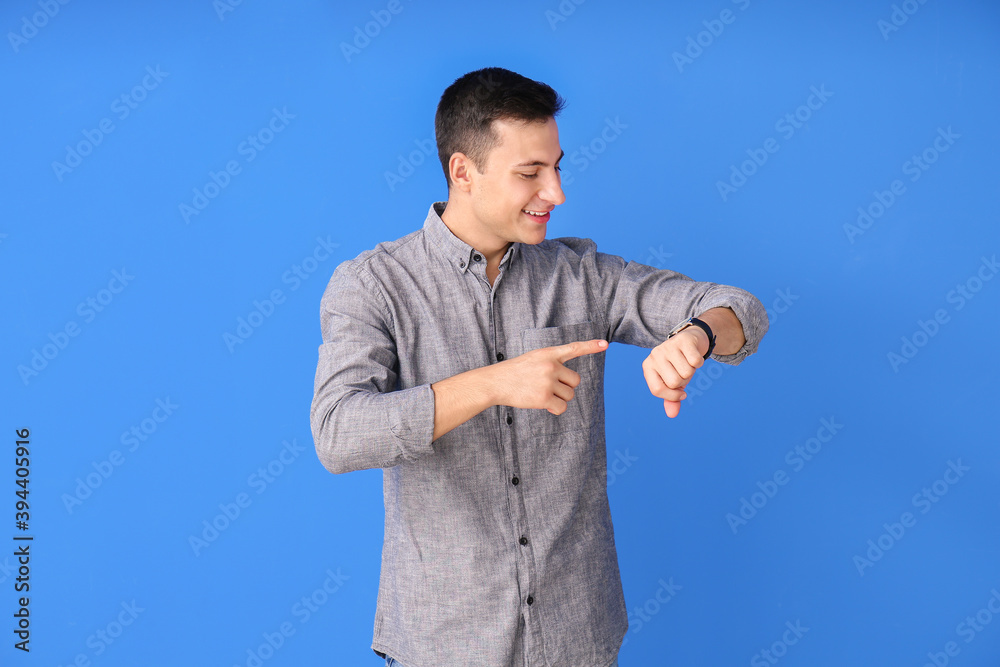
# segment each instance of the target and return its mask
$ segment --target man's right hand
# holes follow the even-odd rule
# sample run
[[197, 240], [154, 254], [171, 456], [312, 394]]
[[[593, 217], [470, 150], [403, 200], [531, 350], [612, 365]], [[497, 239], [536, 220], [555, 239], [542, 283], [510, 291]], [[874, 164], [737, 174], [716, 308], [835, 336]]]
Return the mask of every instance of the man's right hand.
[[544, 409], [554, 415], [560, 415], [566, 411], [568, 402], [574, 398], [575, 390], [581, 380], [580, 375], [563, 364], [568, 360], [585, 355], [605, 351], [609, 345], [604, 339], [593, 339], [533, 350], [511, 359], [489, 366], [495, 389], [495, 404], [519, 408]]
[[566, 411], [568, 401], [574, 398], [574, 389], [581, 381], [579, 374], [565, 366], [565, 362], [573, 358], [606, 350], [608, 346], [607, 340], [596, 339], [537, 349], [511, 359], [466, 371], [431, 384], [435, 399], [433, 441], [491, 406], [502, 405], [521, 408], [545, 409], [556, 416]]

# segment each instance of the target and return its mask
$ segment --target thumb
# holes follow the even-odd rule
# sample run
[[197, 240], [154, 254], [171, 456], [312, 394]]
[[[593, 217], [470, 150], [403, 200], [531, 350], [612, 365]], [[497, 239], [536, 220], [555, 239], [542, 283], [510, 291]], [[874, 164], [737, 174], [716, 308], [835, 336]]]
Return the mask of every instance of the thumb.
[[664, 405], [665, 411], [667, 416], [671, 418], [678, 416], [680, 408], [681, 403], [678, 401], [671, 401], [664, 398]]

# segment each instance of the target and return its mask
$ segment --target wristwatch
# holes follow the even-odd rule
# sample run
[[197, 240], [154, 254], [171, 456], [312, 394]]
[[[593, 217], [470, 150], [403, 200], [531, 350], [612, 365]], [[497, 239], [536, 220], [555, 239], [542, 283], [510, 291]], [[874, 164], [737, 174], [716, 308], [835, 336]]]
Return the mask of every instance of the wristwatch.
[[712, 353], [716, 343], [716, 338], [708, 324], [697, 318], [692, 317], [683, 321], [673, 328], [668, 334], [667, 339], [672, 337], [681, 331], [691, 326], [697, 326], [704, 330], [709, 339], [709, 345], [708, 349], [703, 358], [707, 360]]

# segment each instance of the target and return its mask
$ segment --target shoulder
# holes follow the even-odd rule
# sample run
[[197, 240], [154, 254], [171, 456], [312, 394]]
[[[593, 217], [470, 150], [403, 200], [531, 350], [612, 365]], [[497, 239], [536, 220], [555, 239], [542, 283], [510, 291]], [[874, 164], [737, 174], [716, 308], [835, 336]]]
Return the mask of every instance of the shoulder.
[[424, 232], [421, 228], [394, 240], [377, 243], [375, 247], [364, 250], [352, 258], [341, 261], [335, 268], [326, 288], [324, 298], [328, 299], [349, 291], [360, 291], [372, 294], [382, 294], [384, 284], [393, 275], [399, 272], [391, 267], [408, 263], [423, 248]]
[[421, 228], [394, 240], [381, 242], [372, 248], [364, 250], [353, 258], [342, 261], [336, 268], [335, 273], [342, 273], [346, 272], [373, 277], [381, 273], [383, 268], [389, 264], [398, 264], [405, 261], [414, 254], [415, 250], [423, 248], [424, 232]]
[[550, 265], [570, 263], [576, 265], [588, 261], [592, 261], [597, 254], [596, 244], [592, 239], [573, 237], [558, 237], [544, 240], [537, 244], [521, 244], [521, 251], [529, 261]]
[[344, 262], [360, 269], [394, 260], [398, 260], [416, 247], [422, 246], [424, 230], [418, 229], [394, 240], [381, 242], [374, 247], [361, 252], [355, 257]]
[[536, 246], [540, 251], [562, 255], [574, 255], [582, 257], [588, 254], [593, 254], [597, 252], [597, 247], [596, 242], [589, 238], [569, 237], [559, 237], [557, 238], [547, 239]]
[[627, 263], [624, 259], [618, 256], [598, 251], [597, 244], [593, 239], [576, 237], [559, 237], [547, 239], [536, 245], [522, 245], [522, 250], [531, 261], [550, 266], [557, 265], [570, 265], [574, 267], [592, 268], [600, 271], [619, 270]]

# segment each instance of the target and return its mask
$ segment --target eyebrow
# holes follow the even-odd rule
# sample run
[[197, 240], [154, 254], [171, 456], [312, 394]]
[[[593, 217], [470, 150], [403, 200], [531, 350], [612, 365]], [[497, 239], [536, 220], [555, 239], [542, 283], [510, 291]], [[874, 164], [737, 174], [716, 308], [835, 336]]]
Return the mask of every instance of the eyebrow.
[[[549, 166], [549, 163], [542, 161], [536, 160], [532, 162], [527, 162], [518, 164], [513, 167], [517, 168], [522, 167], [543, 166], [544, 167]], [[565, 154], [564, 150], [561, 150], [560, 157], [556, 160], [557, 164], [563, 158]]]

